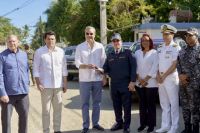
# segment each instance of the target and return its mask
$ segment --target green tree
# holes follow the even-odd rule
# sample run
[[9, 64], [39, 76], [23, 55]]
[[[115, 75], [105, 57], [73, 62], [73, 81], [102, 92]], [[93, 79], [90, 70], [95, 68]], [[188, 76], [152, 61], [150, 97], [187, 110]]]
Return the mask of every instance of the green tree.
[[69, 39], [72, 44], [77, 44], [85, 40], [84, 37], [84, 31], [85, 27], [90, 25], [91, 26], [95, 27], [96, 31], [96, 40], [99, 41], [100, 39], [100, 15], [99, 2], [96, 0], [80, 0], [80, 10], [78, 14], [78, 16], [75, 22], [70, 31], [72, 34], [71, 38]]
[[[154, 14], [154, 11], [152, 6], [147, 4], [145, 1], [146, 0], [112, 0], [108, 5], [108, 28], [111, 29], [115, 29], [110, 31], [114, 32], [118, 32], [122, 34], [122, 38], [127, 41], [131, 41], [132, 39], [132, 33], [131, 29], [133, 25], [137, 25], [137, 24], [141, 23], [142, 18], [147, 16], [150, 15]], [[110, 35], [109, 33], [108, 35]]]
[[5, 44], [6, 37], [10, 34], [13, 34], [20, 35], [20, 30], [21, 29], [17, 28], [11, 24], [9, 19], [2, 17], [0, 17], [0, 45]]
[[154, 7], [156, 12], [154, 16], [155, 20], [155, 21], [160, 22], [169, 22], [168, 17], [169, 19], [169, 12], [172, 10], [176, 10], [174, 9], [181, 10], [191, 10], [193, 14], [193, 18], [192, 20], [193, 22], [197, 22], [200, 21], [200, 1], [198, 0], [146, 0], [146, 2]]
[[60, 0], [57, 2], [52, 4], [52, 5], [46, 12], [48, 17], [47, 26], [47, 30], [52, 30], [56, 33], [58, 41], [68, 43], [66, 42], [71, 42], [71, 37], [73, 33], [71, 29], [73, 28], [74, 24], [78, 18], [80, 16], [78, 15], [80, 8], [80, 6], [78, 2], [74, 0]]
[[27, 38], [28, 40], [30, 30], [28, 26], [26, 25], [24, 25], [21, 30], [21, 40], [22, 44], [26, 44], [27, 42]]
[[44, 41], [43, 43], [43, 34], [45, 33], [45, 29], [46, 23], [44, 22], [42, 22], [41, 16], [40, 18], [36, 25], [36, 29], [33, 37], [31, 47], [34, 49], [36, 49], [43, 45]]
[[89, 25], [94, 26], [97, 30], [97, 40], [99, 40], [99, 31], [100, 23], [99, 12], [99, 8], [98, 1], [90, 0], [59, 0], [59, 1], [53, 4], [52, 5], [49, 10], [46, 11], [48, 17], [47, 24], [47, 30], [52, 30], [56, 33], [58, 41], [63, 41], [66, 43], [70, 43], [71, 45], [75, 45], [79, 43], [84, 40], [84, 28]]
[[177, 4], [176, 3], [176, 7], [179, 7], [179, 9], [190, 10], [192, 11], [193, 15], [192, 23], [193, 22], [199, 22], [200, 20], [200, 1], [198, 0], [189, 0], [185, 1], [187, 0], [182, 0], [180, 1], [176, 0]]

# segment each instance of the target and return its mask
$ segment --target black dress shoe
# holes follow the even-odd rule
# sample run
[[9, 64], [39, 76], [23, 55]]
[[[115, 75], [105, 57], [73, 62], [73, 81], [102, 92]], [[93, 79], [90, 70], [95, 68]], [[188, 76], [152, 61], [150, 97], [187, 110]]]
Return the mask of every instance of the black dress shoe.
[[104, 131], [104, 128], [103, 127], [99, 125], [95, 125], [94, 127], [93, 125], [93, 129], [100, 131]]
[[89, 129], [87, 128], [83, 128], [82, 132], [80, 133], [88, 133]]
[[124, 128], [123, 133], [130, 133], [130, 129], [128, 128], [126, 129], [125, 130]]
[[110, 130], [113, 131], [119, 130], [123, 128], [123, 125], [121, 124], [115, 123], [111, 128]]
[[144, 129], [145, 131], [146, 126], [141, 126], [136, 130], [139, 132], [143, 131]]
[[61, 133], [61, 131], [56, 131], [53, 133]]
[[150, 127], [147, 129], [147, 133], [153, 133], [154, 129], [154, 127]]

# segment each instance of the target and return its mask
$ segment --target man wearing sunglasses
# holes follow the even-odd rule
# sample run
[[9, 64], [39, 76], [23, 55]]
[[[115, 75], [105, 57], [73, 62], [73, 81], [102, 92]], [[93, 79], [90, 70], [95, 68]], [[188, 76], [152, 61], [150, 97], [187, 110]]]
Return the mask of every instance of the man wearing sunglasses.
[[[104, 71], [104, 73], [108, 74], [111, 79], [111, 93], [115, 115], [115, 117], [116, 123], [111, 127], [111, 131], [115, 131], [121, 129], [123, 129], [123, 133], [130, 133], [131, 113], [131, 92], [134, 91], [135, 87], [136, 75], [136, 61], [134, 57], [132, 56], [131, 51], [122, 47], [122, 42], [121, 35], [117, 33], [116, 33], [112, 36], [111, 40], [113, 45], [114, 50], [109, 53], [105, 63], [103, 67]], [[124, 118], [122, 118], [122, 114], [124, 114]], [[124, 111], [124, 113], [122, 113], [122, 108]]]
[[102, 68], [106, 57], [105, 50], [102, 44], [95, 41], [95, 37], [96, 31], [94, 27], [88, 26], [85, 29], [85, 37], [86, 41], [78, 45], [76, 49], [75, 58], [75, 62], [76, 66], [79, 70], [79, 84], [80, 88], [81, 104], [82, 111], [83, 127], [82, 133], [87, 133], [89, 129], [90, 122], [89, 113], [89, 107], [90, 95], [92, 95], [92, 104], [93, 108], [92, 115], [92, 119], [93, 129], [100, 131], [104, 131], [104, 128], [99, 125], [100, 110], [100, 106], [102, 94], [102, 88], [103, 82], [102, 84], [103, 77], [102, 73], [103, 73]]
[[178, 59], [178, 63], [177, 67], [179, 75], [180, 85], [180, 99], [182, 107], [182, 111], [185, 125], [185, 130], [181, 133], [199, 133], [199, 129], [200, 115], [199, 107], [200, 99], [200, 90], [199, 86], [200, 74], [200, 46], [198, 40], [198, 30], [195, 28], [189, 28], [186, 32], [186, 36], [185, 34], [187, 46], [183, 47], [179, 54]]

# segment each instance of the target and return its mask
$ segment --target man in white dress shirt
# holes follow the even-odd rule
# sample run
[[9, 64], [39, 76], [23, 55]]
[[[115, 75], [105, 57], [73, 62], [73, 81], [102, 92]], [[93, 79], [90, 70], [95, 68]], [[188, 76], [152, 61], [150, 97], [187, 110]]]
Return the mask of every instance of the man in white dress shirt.
[[56, 46], [56, 40], [55, 36], [56, 36], [54, 32], [50, 31], [51, 32], [46, 32], [44, 35], [44, 40], [46, 45], [36, 50], [34, 57], [34, 65], [33, 69], [34, 73], [33, 73], [35, 78], [38, 90], [41, 92], [42, 114], [43, 133], [49, 133], [50, 131], [50, 113], [51, 105], [52, 103], [53, 111], [53, 125], [54, 133], [61, 133], [60, 129], [61, 125], [61, 121], [62, 101], [62, 91], [65, 93], [67, 90], [67, 74], [68, 74], [66, 66], [66, 62], [64, 52], [62, 49]]
[[85, 29], [85, 37], [86, 41], [78, 45], [76, 49], [75, 58], [76, 67], [79, 69], [79, 83], [80, 87], [81, 105], [82, 110], [83, 128], [82, 133], [87, 133], [89, 129], [90, 122], [89, 115], [89, 103], [90, 95], [92, 95], [92, 102], [93, 100], [92, 107], [93, 111], [92, 112], [92, 119], [93, 129], [100, 130], [98, 131], [102, 131], [105, 129], [99, 125], [100, 107], [101, 100], [102, 94], [102, 87], [103, 83], [102, 82], [103, 78], [102, 71], [102, 67], [105, 61], [106, 56], [104, 48], [102, 44], [95, 41], [95, 36], [96, 32], [94, 27], [88, 26]]
[[157, 80], [159, 84], [159, 93], [160, 103], [162, 110], [162, 117], [161, 128], [155, 131], [159, 133], [162, 132], [172, 133], [176, 133], [177, 129], [178, 129], [179, 115], [179, 97], [178, 93], [179, 93], [178, 81], [179, 83], [177, 69], [176, 70], [177, 59], [178, 53], [180, 49], [180, 46], [174, 43], [173, 39], [174, 35], [177, 31], [176, 28], [170, 25], [166, 24], [165, 24], [161, 26], [161, 31], [163, 35], [164, 44], [160, 45], [157, 50], [159, 59], [159, 69], [157, 75]]

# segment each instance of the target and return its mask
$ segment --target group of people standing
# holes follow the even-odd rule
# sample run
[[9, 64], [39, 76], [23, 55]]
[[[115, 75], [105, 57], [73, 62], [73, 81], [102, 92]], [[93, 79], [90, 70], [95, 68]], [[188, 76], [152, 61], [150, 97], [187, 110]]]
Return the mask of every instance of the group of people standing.
[[130, 133], [131, 113], [131, 92], [135, 89], [139, 96], [140, 125], [137, 130], [139, 132], [145, 131], [149, 133], [153, 132], [156, 125], [156, 98], [158, 93], [162, 110], [161, 127], [154, 132], [161, 133], [165, 132], [170, 133], [177, 133], [179, 125], [179, 97], [181, 102], [185, 128], [181, 133], [199, 133], [199, 117], [200, 109], [199, 105], [200, 95], [200, 83], [198, 82], [200, 73], [200, 48], [198, 40], [198, 29], [190, 27], [185, 34], [187, 46], [181, 47], [173, 41], [174, 36], [177, 31], [175, 27], [167, 24], [161, 25], [161, 32], [163, 36], [164, 43], [158, 46], [155, 51], [153, 41], [149, 34], [144, 34], [141, 38], [141, 49], [137, 51], [132, 55], [130, 50], [124, 49], [122, 45], [122, 39], [120, 34], [116, 33], [110, 38], [113, 45], [113, 50], [108, 53], [106, 58], [103, 46], [94, 40], [95, 36], [95, 28], [90, 26], [85, 28], [85, 35], [86, 41], [78, 46], [76, 50], [75, 59], [77, 68], [79, 68], [80, 94], [82, 101], [83, 128], [82, 133], [87, 133], [89, 129], [89, 103], [90, 93], [92, 94], [93, 104], [92, 123], [94, 129], [102, 131], [105, 129], [98, 124], [101, 98], [102, 93], [99, 89], [95, 89], [98, 84], [102, 90], [102, 84], [99, 85], [99, 81], [103, 81], [103, 85], [106, 84], [107, 78], [106, 80], [107, 74], [111, 79], [111, 95], [115, 116], [116, 123], [110, 129], [112, 132], [123, 128], [123, 133]]
[[[25, 47], [25, 51], [22, 51], [19, 47], [19, 38], [15, 35], [9, 35], [7, 39], [7, 49], [0, 54], [0, 89], [1, 111], [1, 115], [2, 133], [11, 133], [11, 119], [13, 108], [14, 107], [19, 116], [18, 133], [28, 133], [28, 123], [29, 101], [29, 95], [28, 97], [30, 83], [29, 78], [29, 71], [33, 71], [33, 77], [35, 78], [35, 82], [39, 91], [41, 92], [42, 114], [42, 119], [43, 133], [50, 133], [50, 110], [52, 104], [53, 110], [53, 125], [54, 133], [61, 133], [60, 129], [61, 127], [62, 96], [62, 92], [66, 93], [67, 89], [67, 72], [65, 56], [64, 51], [60, 48], [56, 46], [56, 36], [54, 32], [46, 32], [44, 35], [45, 46], [42, 47], [36, 50], [34, 54], [34, 60], [32, 56], [33, 53], [26, 44]], [[33, 62], [33, 66], [28, 66], [32, 64]]]
[[[100, 107], [102, 96], [102, 89], [107, 81], [107, 75], [111, 78], [110, 84], [111, 86], [111, 96], [113, 103], [115, 118], [116, 123], [110, 129], [112, 132], [123, 128], [123, 133], [130, 133], [131, 115], [131, 99], [132, 91], [136, 90], [139, 96], [140, 125], [137, 130], [139, 132], [145, 131], [149, 133], [153, 132], [156, 125], [156, 97], [159, 92], [160, 105], [162, 109], [161, 128], [155, 131], [159, 133], [165, 132], [170, 133], [176, 133], [178, 129], [179, 119], [179, 95], [182, 108], [183, 116], [185, 124], [185, 130], [181, 133], [199, 133], [200, 111], [200, 83], [198, 82], [200, 79], [200, 47], [198, 41], [198, 31], [194, 28], [189, 28], [185, 34], [187, 46], [181, 47], [173, 41], [174, 34], [177, 32], [176, 28], [167, 24], [161, 25], [161, 32], [163, 36], [164, 43], [158, 46], [157, 50], [155, 50], [152, 38], [148, 34], [144, 34], [141, 38], [141, 49], [136, 51], [133, 56], [131, 51], [123, 48], [121, 35], [116, 33], [110, 38], [113, 45], [113, 50], [106, 55], [104, 47], [102, 44], [95, 41], [96, 29], [90, 25], [85, 28], [85, 41], [77, 46], [75, 56], [75, 62], [76, 66], [79, 70], [79, 83], [81, 103], [83, 126], [82, 133], [88, 133], [90, 125], [89, 108], [90, 104], [90, 94], [92, 98], [92, 125], [94, 130], [104, 131], [104, 128], [99, 124], [100, 112]], [[62, 93], [67, 91], [67, 72], [65, 56], [63, 50], [56, 46], [56, 36], [54, 32], [45, 32], [44, 37], [45, 45], [35, 51], [33, 61], [33, 76], [38, 89], [41, 93], [42, 113], [42, 117], [43, 133], [50, 133], [50, 115], [51, 103], [53, 108], [53, 125], [54, 133], [61, 133], [60, 129], [61, 125], [62, 97]], [[11, 117], [14, 106], [19, 116], [19, 133], [28, 133], [27, 128], [29, 104], [29, 75], [28, 54], [18, 48], [19, 44], [19, 38], [15, 35], [10, 35], [7, 39], [8, 48], [0, 54], [0, 93], [1, 107], [2, 133], [11, 133]]]

